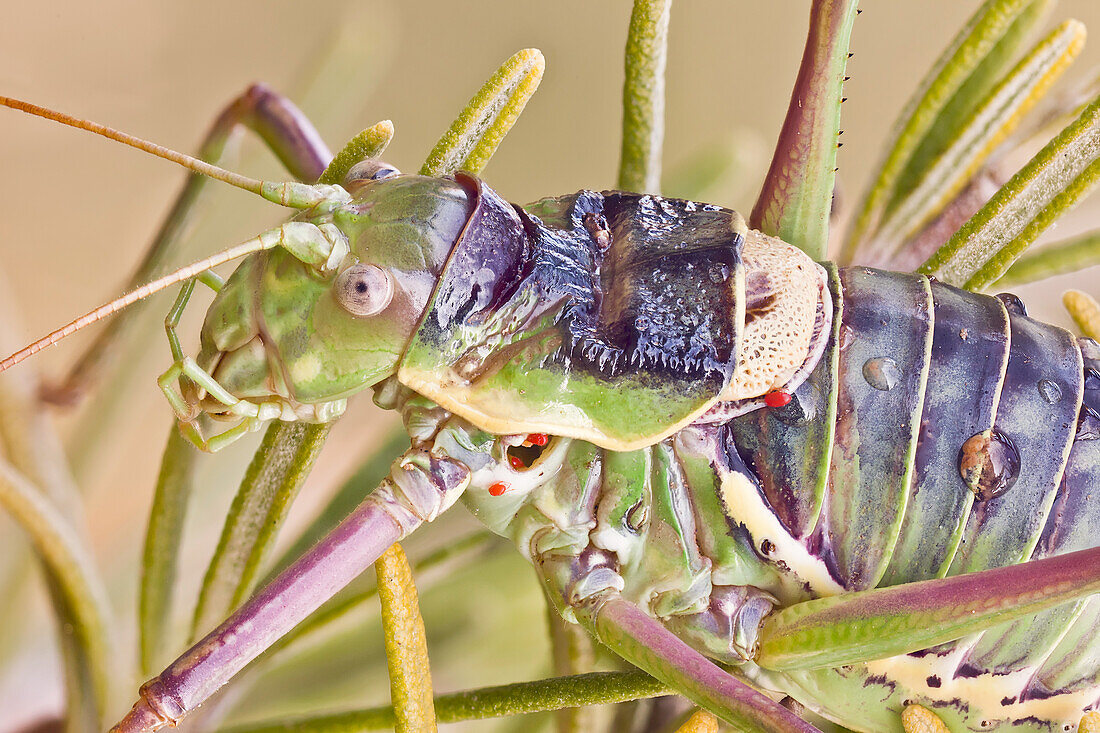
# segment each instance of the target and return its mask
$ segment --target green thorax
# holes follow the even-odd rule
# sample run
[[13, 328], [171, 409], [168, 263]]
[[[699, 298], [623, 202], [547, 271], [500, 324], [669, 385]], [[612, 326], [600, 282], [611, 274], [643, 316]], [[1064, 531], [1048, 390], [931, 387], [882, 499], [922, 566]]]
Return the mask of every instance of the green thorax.
[[744, 312], [744, 280], [740, 252], [747, 226], [737, 213], [715, 206], [638, 194], [586, 191], [533, 204], [527, 212], [509, 204], [477, 180], [461, 178], [478, 193], [474, 212], [451, 254], [419, 326], [399, 365], [398, 378], [406, 385], [480, 427], [496, 434], [538, 432], [580, 438], [613, 450], [628, 450], [654, 443], [680, 429], [710, 407], [730, 381], [737, 359], [739, 334]]

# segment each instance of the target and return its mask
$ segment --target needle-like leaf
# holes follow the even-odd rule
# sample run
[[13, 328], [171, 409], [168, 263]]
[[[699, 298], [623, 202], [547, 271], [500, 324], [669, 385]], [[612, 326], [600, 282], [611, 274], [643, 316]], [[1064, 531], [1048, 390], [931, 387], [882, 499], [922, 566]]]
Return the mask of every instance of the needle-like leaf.
[[1079, 117], [1048, 144], [1011, 179], [942, 247], [919, 269], [921, 273], [933, 275], [946, 283], [978, 291], [999, 279], [1037, 236], [1093, 189], [1100, 173], [1100, 98], [1084, 109]]
[[857, 12], [857, 0], [815, 0], [812, 7], [809, 31], [801, 64], [787, 113], [765, 181], [750, 218], [751, 226], [797, 246], [816, 259], [824, 259], [826, 255], [835, 177], [841, 98], [852, 25]]
[[141, 583], [139, 593], [139, 626], [141, 667], [144, 674], [151, 675], [161, 667], [160, 652], [169, 646], [167, 637], [171, 622], [173, 605], [172, 601], [187, 503], [191, 493], [197, 450], [181, 434], [177, 426], [173, 422], [163, 455], [144, 545]]
[[839, 258], [845, 265], [855, 257], [861, 244], [874, 231], [887, 203], [893, 198], [898, 179], [911, 157], [940, 118], [940, 114], [1012, 28], [1017, 19], [1032, 3], [1027, 0], [987, 0], [955, 37], [923, 80], [900, 115], [883, 161], [864, 198]]
[[259, 572], [294, 498], [308, 475], [332, 424], [310, 424], [275, 421], [268, 430], [247, 471], [226, 519], [220, 541], [206, 573], [195, 612], [191, 637], [196, 638], [220, 621], [250, 595], [259, 576]]
[[363, 160], [381, 156], [393, 138], [394, 126], [391, 120], [383, 120], [364, 130], [350, 140], [340, 152], [333, 158], [317, 181], [323, 184], [340, 184], [351, 167]]
[[887, 215], [876, 233], [876, 238], [888, 243], [902, 243], [922, 227], [967, 184], [992, 151], [1015, 129], [1023, 115], [1041, 98], [1082, 49], [1085, 38], [1085, 28], [1081, 23], [1071, 20], [1063, 23], [1033, 48], [1030, 52], [990, 93], [969, 119], [959, 125], [954, 136], [937, 159], [929, 165], [896, 208]]
[[626, 43], [622, 133], [618, 186], [620, 190], [650, 193], [660, 193], [661, 159], [664, 132], [665, 74], [671, 0], [635, 0]]
[[1100, 264], [1100, 231], [1093, 231], [1079, 237], [1046, 246], [1035, 252], [1028, 252], [1015, 261], [1001, 279], [997, 281], [997, 287], [1005, 287], [1027, 283], [1058, 275], [1079, 271], [1085, 268]]
[[719, 729], [718, 719], [710, 712], [703, 710], [696, 710], [676, 731], [676, 733], [718, 733]]
[[337, 491], [315, 518], [273, 563], [264, 580], [264, 585], [332, 529], [364, 499], [366, 495], [386, 477], [394, 460], [409, 448], [409, 437], [403, 430], [398, 428], [384, 437], [379, 447], [367, 448], [368, 457]]
[[429, 733], [436, 730], [436, 719], [433, 702], [430, 667], [423, 621], [419, 609], [417, 593], [408, 561], [400, 545], [395, 543], [374, 563], [376, 568], [391, 692], [391, 699], [395, 714], [395, 733]]
[[[295, 642], [327, 627], [378, 595], [377, 585], [352, 592], [346, 592], [328, 602], [268, 649], [259, 659], [263, 659], [286, 648]], [[454, 540], [444, 547], [415, 562], [413, 568], [424, 587], [425, 577], [430, 586], [433, 579], [485, 552], [494, 540], [494, 535], [482, 530]]]
[[437, 176], [447, 174], [459, 169], [480, 173], [515, 122], [541, 81], [545, 64], [542, 53], [536, 49], [523, 49], [506, 60], [474, 96], [434, 147], [420, 171], [422, 175]]
[[1053, 0], [1036, 0], [1022, 9], [997, 43], [990, 50], [935, 118], [935, 122], [921, 141], [898, 178], [887, 211], [895, 209], [925, 174], [927, 170], [959, 135], [961, 129], [971, 122], [976, 110], [986, 102], [993, 88], [1001, 83], [1006, 73], [1019, 56], [1026, 43], [1046, 17], [1054, 4]]
[[[595, 641], [578, 625], [564, 621], [552, 603], [547, 602], [546, 609], [554, 674], [558, 676], [565, 676], [583, 673], [593, 669], [595, 660]], [[592, 730], [597, 726], [593, 714], [595, 710], [586, 707], [560, 709], [555, 715], [557, 733], [582, 733]]]
[[70, 685], [81, 678], [92, 688], [95, 709], [100, 725], [109, 710], [114, 668], [111, 660], [110, 611], [105, 588], [91, 560], [94, 555], [71, 525], [39, 489], [6, 461], [0, 461], [0, 505], [29, 536], [47, 571], [66, 645], [72, 644], [70, 651], [74, 652], [81, 668], [68, 675]]
[[1095, 340], [1100, 339], [1100, 306], [1094, 298], [1087, 294], [1076, 290], [1068, 290], [1063, 295], [1063, 303], [1083, 334], [1087, 337]]
[[[65, 681], [65, 729], [77, 732], [102, 726], [110, 683], [109, 613], [102, 584], [91, 564], [92, 553], [77, 528], [82, 521], [82, 502], [70, 474], [61, 444], [36, 394], [37, 378], [28, 369], [17, 373], [6, 373], [0, 381], [0, 461], [11, 485], [0, 489], [9, 495], [0, 500], [0, 512], [7, 508], [17, 525], [22, 525], [31, 535], [32, 544], [44, 565], [46, 585], [57, 619], [59, 649]], [[17, 630], [26, 607], [15, 599], [31, 554], [25, 551], [25, 538], [16, 533], [6, 532], [1, 550], [7, 563], [0, 596], [6, 599], [0, 621]], [[0, 295], [0, 340], [5, 346], [16, 340], [18, 318], [13, 305]]]
[[[599, 672], [477, 689], [437, 696], [434, 703], [439, 723], [447, 723], [557, 710], [566, 707], [615, 703], [670, 694], [668, 687], [644, 672], [634, 670], [627, 672]], [[361, 731], [393, 729], [395, 722], [394, 710], [390, 707], [377, 708], [240, 726], [223, 731], [223, 733], [350, 733]]]

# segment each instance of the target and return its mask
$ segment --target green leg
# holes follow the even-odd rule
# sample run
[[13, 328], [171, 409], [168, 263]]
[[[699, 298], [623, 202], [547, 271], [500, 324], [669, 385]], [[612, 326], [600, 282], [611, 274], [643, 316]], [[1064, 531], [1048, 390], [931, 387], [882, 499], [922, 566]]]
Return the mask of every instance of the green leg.
[[773, 613], [762, 624], [756, 664], [768, 669], [787, 670], [842, 666], [908, 653], [943, 643], [1067, 602], [1100, 592], [1100, 547], [974, 573], [911, 583], [804, 602]]
[[[172, 356], [174, 362], [182, 362], [185, 356], [177, 333], [179, 322], [193, 292], [196, 281], [202, 282], [217, 293], [225, 282], [216, 274], [209, 270], [197, 277], [184, 282], [174, 303], [165, 318], [164, 325]], [[180, 377], [180, 394], [186, 394], [193, 390], [193, 386]]]
[[[175, 362], [158, 380], [158, 384], [175, 412], [182, 432], [187, 439], [201, 450], [212, 452], [216, 451], [282, 414], [284, 406], [277, 402], [254, 403], [238, 399], [222, 387], [207, 371], [203, 369], [190, 357], [183, 357]], [[206, 438], [198, 424], [200, 410], [198, 399], [188, 400], [174, 385], [185, 378], [191, 381], [199, 390], [196, 397], [203, 392], [225, 406], [227, 413], [243, 418], [238, 424], [223, 432]]]
[[[223, 160], [227, 144], [243, 126], [259, 135], [292, 175], [303, 181], [314, 182], [321, 174], [333, 156], [309, 120], [288, 99], [261, 85], [253, 85], [225, 108], [203, 140], [197, 157], [215, 164]], [[135, 308], [117, 314], [107, 323], [61, 382], [43, 389], [42, 398], [56, 404], [73, 404], [85, 394], [107, 366], [114, 347], [134, 319]], [[129, 291], [150, 280], [166, 268], [169, 258], [186, 232], [200, 196], [208, 180], [204, 175], [191, 174], [161, 226], [152, 244], [124, 290]]]

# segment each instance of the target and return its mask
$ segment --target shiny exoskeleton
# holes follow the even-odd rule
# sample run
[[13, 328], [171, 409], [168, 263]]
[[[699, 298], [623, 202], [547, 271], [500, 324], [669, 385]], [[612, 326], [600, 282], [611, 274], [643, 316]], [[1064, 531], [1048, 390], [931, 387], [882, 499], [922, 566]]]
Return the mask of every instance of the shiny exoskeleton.
[[[380, 405], [402, 410], [414, 446], [383, 485], [328, 538], [146, 687], [128, 722], [189, 710], [251, 658], [222, 651], [244, 626], [272, 640], [309, 610], [282, 617], [282, 594], [345, 547], [384, 547], [462, 499], [474, 513], [531, 559], [563, 616], [581, 621], [605, 640], [634, 627], [632, 661], [661, 676], [644, 643], [662, 627], [693, 648], [853, 729], [899, 730], [903, 707], [918, 702], [958, 729], [1055, 730], [1074, 725], [1100, 699], [1100, 649], [1094, 635], [1100, 600], [1071, 589], [1072, 602], [933, 648], [871, 661], [796, 671], [764, 666], [756, 646], [774, 612], [809, 599], [985, 570], [1096, 546], [1100, 520], [1100, 348], [1026, 316], [1013, 300], [964, 292], [919, 275], [818, 265], [788, 244], [749, 230], [738, 214], [720, 207], [647, 195], [585, 191], [516, 208], [468, 174], [452, 179], [397, 176], [362, 183], [345, 202], [305, 220], [343, 233], [349, 253], [340, 265], [323, 271], [279, 249], [249, 257], [228, 281], [209, 311], [192, 380], [216, 382], [231, 396], [188, 395], [195, 410], [233, 418], [246, 400], [286, 419], [320, 419], [351, 394], [374, 384]], [[722, 681], [679, 652], [669, 679], [709, 690], [698, 698], [723, 703]], [[789, 720], [768, 730], [805, 730]]]

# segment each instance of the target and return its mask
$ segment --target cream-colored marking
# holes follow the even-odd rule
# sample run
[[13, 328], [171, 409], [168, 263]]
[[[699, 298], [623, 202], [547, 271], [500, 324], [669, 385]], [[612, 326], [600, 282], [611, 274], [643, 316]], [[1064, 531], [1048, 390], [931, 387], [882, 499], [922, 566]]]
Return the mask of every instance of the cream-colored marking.
[[315, 355], [310, 354], [297, 358], [289, 365], [288, 370], [294, 383], [299, 384], [305, 383], [315, 378], [320, 374], [322, 367], [321, 360]]
[[[723, 475], [721, 485], [722, 499], [728, 515], [745, 526], [757, 548], [764, 539], [770, 540], [776, 548], [772, 555], [783, 562], [800, 583], [805, 583], [816, 596], [829, 596], [843, 593], [843, 588], [830, 574], [824, 562], [807, 551], [806, 547], [787, 532], [772, 509], [766, 505], [756, 487], [745, 476], [735, 473]], [[793, 602], [804, 600], [804, 593], [800, 587], [795, 597], [784, 599]], [[792, 589], [786, 589], [789, 595]]]
[[[1020, 720], [1030, 717], [1058, 722], [1063, 725], [1071, 725], [1077, 721], [1083, 709], [1095, 701], [1096, 691], [1092, 685], [1075, 692], [1062, 694], [1043, 699], [1034, 699], [1002, 705], [1004, 699], [1017, 699], [1035, 673], [1035, 667], [1025, 667], [1003, 675], [983, 674], [973, 677], [954, 677], [960, 656], [968, 652], [970, 645], [960, 644], [958, 649], [945, 656], [928, 655], [921, 658], [903, 655], [866, 663], [868, 676], [881, 675], [932, 700], [948, 702], [957, 699], [964, 700], [969, 707], [969, 717], [975, 720]], [[927, 681], [932, 675], [940, 678], [941, 686], [937, 688], [929, 687]]]
[[906, 707], [902, 715], [902, 723], [905, 733], [950, 733], [949, 729], [935, 713], [925, 707], [913, 704]]
[[826, 272], [804, 253], [779, 239], [749, 230], [742, 253], [747, 290], [755, 282], [767, 282], [767, 291], [772, 297], [765, 313], [745, 325], [739, 340], [739, 359], [730, 384], [720, 397], [722, 401], [754, 398], [786, 385], [804, 363], [809, 355], [820, 299], [829, 296]]

